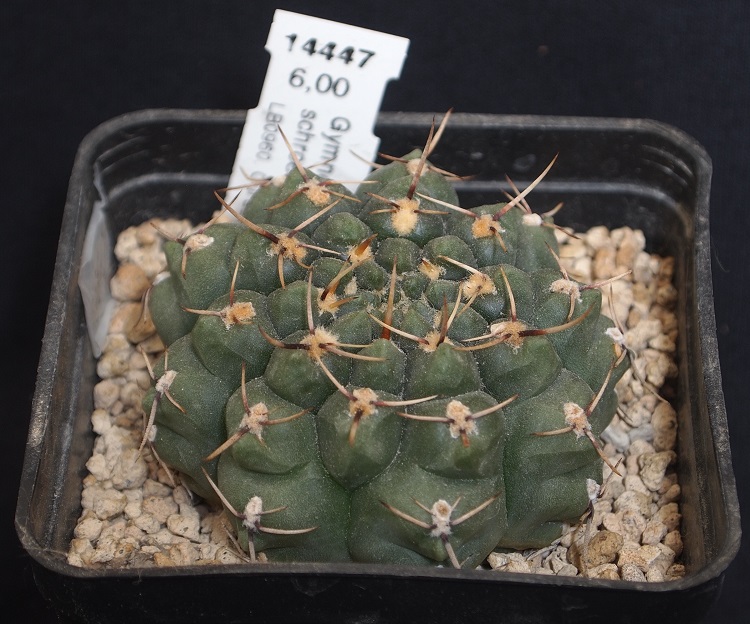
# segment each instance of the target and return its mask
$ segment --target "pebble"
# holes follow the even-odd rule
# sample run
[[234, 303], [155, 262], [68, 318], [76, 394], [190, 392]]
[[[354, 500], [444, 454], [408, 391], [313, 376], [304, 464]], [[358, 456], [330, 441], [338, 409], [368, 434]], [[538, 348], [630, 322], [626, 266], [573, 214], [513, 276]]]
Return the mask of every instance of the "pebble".
[[128, 381], [121, 387], [119, 399], [125, 407], [140, 406], [143, 399], [143, 390], [137, 382]]
[[237, 552], [228, 547], [225, 546], [218, 549], [214, 557], [214, 561], [219, 564], [232, 565], [242, 563], [245, 561]]
[[139, 302], [122, 302], [115, 309], [112, 316], [109, 329], [110, 333], [117, 333], [126, 335], [138, 322], [141, 316], [142, 304]]
[[650, 582], [661, 582], [665, 580], [664, 573], [658, 568], [650, 568], [646, 573], [646, 580]]
[[182, 513], [174, 514], [168, 517], [166, 523], [168, 529], [176, 535], [187, 538], [192, 541], [200, 541], [200, 520], [197, 512], [192, 513]]
[[119, 384], [115, 381], [111, 379], [104, 379], [95, 385], [94, 390], [94, 406], [99, 409], [106, 410], [111, 408], [119, 398]]
[[651, 498], [646, 494], [632, 490], [626, 490], [622, 495], [615, 500], [613, 508], [617, 512], [631, 511], [644, 517], [650, 514]]
[[162, 526], [159, 531], [149, 536], [149, 540], [155, 544], [164, 547], [183, 541], [187, 541], [184, 538], [173, 533], [161, 522]]
[[164, 484], [152, 479], [147, 479], [143, 486], [143, 491], [144, 497], [165, 498], [171, 496], [173, 489]]
[[668, 532], [666, 525], [665, 525], [657, 519], [653, 518], [647, 522], [642, 532], [641, 543], [645, 545], [654, 545], [662, 542]]
[[132, 344], [137, 344], [147, 339], [155, 333], [156, 329], [147, 307], [145, 307], [141, 304], [138, 304], [138, 315], [135, 323], [126, 330], [126, 337]]
[[655, 450], [648, 440], [642, 439], [635, 439], [630, 445], [628, 449], [628, 455], [626, 459], [626, 466], [628, 474], [638, 474], [640, 470], [638, 462], [640, 455], [647, 453], [653, 453]]
[[162, 529], [162, 524], [153, 514], [143, 512], [133, 519], [134, 525], [146, 533], [151, 535], [155, 534]]
[[142, 490], [138, 489], [124, 491], [128, 500], [128, 502], [124, 510], [124, 514], [127, 518], [132, 519], [139, 517], [142, 513]]
[[488, 556], [488, 560], [492, 569], [513, 572], [532, 572], [531, 567], [529, 563], [522, 554], [513, 552], [509, 553], [499, 553], [493, 552]]
[[595, 533], [588, 541], [582, 544], [575, 542], [569, 554], [571, 561], [575, 563], [578, 569], [585, 570], [615, 561], [618, 553], [622, 547], [624, 541], [622, 535], [608, 530], [603, 530]]
[[641, 569], [637, 565], [630, 563], [625, 563], [621, 568], [620, 572], [622, 580], [629, 581], [640, 581], [642, 582], [647, 580], [645, 575]]
[[649, 490], [644, 483], [643, 480], [639, 474], [629, 474], [624, 477], [624, 481], [625, 489], [627, 490], [639, 492], [648, 495], [650, 494]]
[[645, 453], [639, 456], [638, 461], [641, 479], [646, 487], [653, 492], [657, 491], [661, 486], [667, 467], [676, 461], [676, 454], [673, 450], [650, 453]]
[[94, 453], [91, 458], [87, 461], [86, 466], [90, 474], [92, 474], [97, 480], [102, 481], [108, 479], [111, 473], [104, 455], [100, 453]]
[[612, 580], [620, 580], [620, 575], [617, 566], [611, 563], [606, 563], [588, 570], [586, 576], [590, 578], [598, 578]]
[[70, 565], [80, 567], [84, 567], [90, 565], [93, 552], [92, 542], [85, 538], [74, 537], [71, 541], [70, 549], [69, 550], [67, 560]]
[[154, 334], [153, 335], [140, 342], [138, 345], [138, 348], [147, 354], [151, 355], [163, 353], [165, 347], [158, 335]]
[[[495, 570], [636, 581], [665, 582], [684, 577], [685, 567], [676, 559], [683, 552], [679, 505], [681, 489], [674, 472], [678, 417], [671, 405], [643, 386], [642, 378], [658, 388], [677, 373], [674, 357], [677, 339], [676, 292], [672, 284], [674, 260], [646, 253], [643, 233], [633, 229], [594, 227], [576, 240], [558, 232], [561, 259], [571, 275], [588, 284], [632, 269], [632, 274], [611, 284], [615, 304], [608, 306], [609, 288], [603, 289], [603, 308], [623, 325], [626, 344], [630, 347], [638, 374], [628, 370], [617, 386], [621, 412], [601, 435], [605, 454], [620, 465], [620, 476], [603, 467], [604, 486], [588, 525], [569, 526], [554, 547], [531, 553], [490, 553], [487, 563]], [[83, 482], [82, 513], [68, 551], [68, 562], [77, 566], [171, 566], [201, 564], [219, 565], [245, 563], [248, 558], [231, 543], [224, 515], [195, 504], [188, 492], [170, 472], [156, 462], [148, 447], [138, 453], [143, 423], [141, 399], [152, 383], [142, 352], [155, 359], [164, 349], [142, 300], [152, 281], [167, 268], [162, 241], [183, 236], [194, 227], [185, 220], [154, 220], [159, 232], [150, 222], [126, 229], [118, 238], [114, 253], [121, 264], [111, 282], [112, 294], [119, 302], [110, 325], [110, 334], [96, 369], [101, 379], [94, 388], [92, 426], [97, 436]]]
[[84, 515], [77, 525], [74, 531], [74, 537], [91, 541], [96, 540], [101, 534], [104, 523], [102, 520], [92, 515], [88, 516]]
[[640, 426], [632, 428], [628, 433], [630, 444], [638, 440], [642, 440], [647, 441], [653, 440], [653, 429], [651, 423], [645, 423]]
[[90, 564], [106, 563], [112, 561], [115, 556], [115, 552], [119, 543], [116, 538], [112, 536], [105, 536], [99, 538], [95, 549], [90, 558]]
[[640, 547], [643, 556], [646, 561], [649, 568], [656, 568], [664, 574], [672, 564], [675, 558], [675, 553], [669, 547], [662, 543], [655, 544], [645, 544]]
[[596, 251], [603, 248], [608, 248], [612, 246], [611, 233], [605, 226], [594, 226], [588, 230], [584, 237], [585, 241], [590, 249]]
[[198, 557], [198, 553], [192, 545], [184, 543], [179, 543], [170, 547], [167, 551], [167, 553], [173, 564], [178, 566], [191, 565], [197, 561]]
[[114, 250], [114, 254], [120, 263], [124, 263], [128, 261], [131, 254], [141, 247], [136, 234], [136, 226], [131, 226], [124, 230], [118, 235]]
[[110, 288], [112, 296], [119, 301], [139, 301], [150, 286], [151, 282], [142, 268], [135, 264], [131, 263], [120, 264], [120, 266], [110, 281]]
[[675, 554], [677, 556], [681, 555], [683, 550], [683, 543], [681, 534], [678, 530], [674, 530], [666, 533], [662, 542], [671, 549]]
[[558, 557], [552, 557], [550, 563], [550, 569], [555, 575], [564, 576], [576, 576], [580, 573], [578, 567], [570, 563], [563, 561]]
[[127, 498], [123, 493], [113, 489], [101, 489], [93, 499], [91, 508], [100, 520], [108, 520], [114, 518], [123, 512], [127, 503]]
[[603, 441], [610, 443], [619, 451], [625, 451], [630, 444], [630, 440], [629, 433], [621, 423], [617, 422], [613, 422], [602, 432], [601, 437]]
[[151, 515], [161, 524], [165, 524], [168, 518], [173, 515], [178, 513], [179, 507], [171, 496], [162, 497], [154, 496], [149, 496], [143, 500], [143, 511]]
[[626, 423], [635, 430], [651, 421], [656, 399], [653, 395], [645, 395], [637, 400], [629, 409], [626, 415]]
[[664, 493], [658, 500], [659, 505], [663, 506], [671, 502], [675, 502], [680, 499], [681, 493], [681, 488], [679, 484], [675, 483], [670, 485]]
[[592, 517], [592, 522], [594, 526], [600, 526], [602, 523], [604, 514], [610, 513], [612, 510], [612, 504], [611, 500], [605, 499], [599, 499], [593, 504], [594, 509], [594, 513]]
[[653, 444], [655, 450], [660, 451], [674, 449], [676, 444], [677, 428], [677, 417], [674, 408], [669, 404], [665, 402], [660, 402], [655, 409], [651, 420], [654, 436]]
[[127, 449], [120, 454], [114, 467], [112, 473], [112, 485], [119, 490], [138, 488], [144, 483], [148, 475], [148, 467], [145, 461], [137, 449]]
[[638, 543], [646, 526], [646, 520], [642, 512], [629, 508], [630, 509], [618, 510], [616, 514], [619, 520], [622, 536], [630, 541]]
[[686, 570], [684, 565], [679, 563], [671, 565], [667, 570], [665, 574], [665, 580], [677, 580], [682, 578], [685, 576]]
[[649, 341], [659, 336], [662, 332], [662, 328], [661, 321], [657, 319], [643, 319], [638, 322], [636, 326], [628, 330], [625, 334], [625, 338], [627, 346], [637, 353], [642, 352], [648, 345]]
[[657, 519], [666, 525], [669, 531], [673, 531], [679, 527], [681, 516], [677, 503], [673, 502], [665, 505], [656, 512], [655, 517]]

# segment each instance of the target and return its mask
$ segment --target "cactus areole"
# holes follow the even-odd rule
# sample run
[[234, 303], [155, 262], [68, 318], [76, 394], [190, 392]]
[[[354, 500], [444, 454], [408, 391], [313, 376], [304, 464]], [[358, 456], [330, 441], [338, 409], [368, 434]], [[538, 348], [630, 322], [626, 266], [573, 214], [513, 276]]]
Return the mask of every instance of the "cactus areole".
[[150, 289], [148, 306], [167, 351], [153, 366], [155, 385], [143, 402], [148, 421], [143, 441], [200, 496], [224, 507], [234, 521], [239, 542], [253, 560], [261, 551], [269, 561], [350, 561], [476, 567], [495, 549], [543, 547], [561, 536], [564, 524], [577, 521], [590, 504], [586, 483], [602, 480], [602, 456], [598, 436], [616, 412], [615, 385], [629, 363], [623, 348], [611, 338], [613, 322], [601, 313], [601, 291], [573, 281], [559, 265], [552, 216], [532, 213], [525, 196], [536, 182], [499, 204], [461, 208], [449, 175], [426, 160], [434, 146], [432, 134], [425, 147], [376, 168], [354, 193], [299, 166], [286, 176], [260, 183], [241, 214], [218, 192], [219, 209], [236, 217], [232, 222], [213, 221], [188, 237], [165, 242], [169, 271]]

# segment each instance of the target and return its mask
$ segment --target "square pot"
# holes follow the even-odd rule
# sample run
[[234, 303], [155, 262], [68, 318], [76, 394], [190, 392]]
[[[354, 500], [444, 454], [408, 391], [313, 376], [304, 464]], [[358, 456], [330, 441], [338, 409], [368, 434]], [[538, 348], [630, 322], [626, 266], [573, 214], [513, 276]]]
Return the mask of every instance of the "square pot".
[[[541, 203], [566, 202], [558, 222], [582, 231], [599, 224], [614, 228], [627, 225], [644, 231], [651, 252], [674, 257], [679, 323], [677, 398], [674, 405], [678, 415], [678, 464], [686, 577], [673, 582], [645, 583], [487, 571], [400, 567], [391, 565], [314, 563], [107, 570], [75, 568], [67, 563], [66, 554], [81, 507], [82, 480], [95, 438], [90, 423], [97, 372], [77, 282], [85, 235], [95, 205], [102, 208], [110, 253], [97, 264], [106, 279], [113, 241], [119, 231], [153, 217], [178, 216], [205, 220], [214, 208], [212, 190], [226, 185], [245, 117], [245, 112], [154, 110], [124, 115], [100, 126], [82, 142], [72, 173], [63, 222], [16, 516], [17, 533], [33, 560], [37, 585], [64, 615], [88, 622], [366, 622], [597, 621], [620, 622], [664, 618], [698, 621], [720, 591], [723, 573], [739, 549], [739, 510], [732, 470], [714, 323], [709, 247], [708, 210], [711, 164], [701, 146], [679, 131], [656, 121], [455, 114], [432, 159], [440, 167], [473, 176], [455, 187], [469, 206], [495, 202], [501, 194], [505, 172], [519, 179], [560, 152], [564, 156], [534, 193]], [[383, 113], [376, 128], [384, 153], [401, 154], [424, 141], [432, 114]]]

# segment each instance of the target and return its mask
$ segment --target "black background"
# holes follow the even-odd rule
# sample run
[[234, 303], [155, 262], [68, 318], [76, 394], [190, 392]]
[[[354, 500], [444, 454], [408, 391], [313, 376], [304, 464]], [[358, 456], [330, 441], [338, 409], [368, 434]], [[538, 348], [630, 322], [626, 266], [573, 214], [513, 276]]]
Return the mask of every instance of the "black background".
[[[366, 2], [238, 1], [124, 2], [3, 0], [0, 10], [0, 109], [2, 113], [0, 178], [2, 285], [2, 424], [0, 461], [9, 492], [2, 498], [3, 608], [6, 621], [52, 622], [56, 620], [34, 588], [29, 559], [18, 544], [12, 522], [44, 321], [68, 179], [78, 143], [96, 125], [119, 114], [148, 107], [246, 109], [256, 105], [268, 60], [263, 48], [275, 7], [288, 9], [408, 37], [412, 43], [401, 80], [388, 86], [383, 110], [484, 112], [652, 118], [677, 126], [701, 142], [714, 160], [711, 230], [716, 314], [724, 385], [735, 471], [748, 530], [750, 481], [747, 360], [750, 356], [748, 274], [750, 127], [747, 116], [750, 105], [750, 3], [739, 1], [690, 2], [686, 0], [580, 1], [441, 2], [424, 0]], [[727, 572], [723, 594], [707, 622], [740, 622], [750, 613], [750, 549], [745, 546]]]

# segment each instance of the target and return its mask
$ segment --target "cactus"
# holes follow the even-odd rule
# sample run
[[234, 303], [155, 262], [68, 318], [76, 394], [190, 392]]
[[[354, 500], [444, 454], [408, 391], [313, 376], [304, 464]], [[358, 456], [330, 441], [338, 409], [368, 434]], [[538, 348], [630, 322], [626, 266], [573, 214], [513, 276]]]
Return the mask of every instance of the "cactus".
[[353, 195], [342, 185], [318, 178], [298, 162], [287, 176], [262, 182], [241, 213], [217, 191], [222, 210], [237, 217], [233, 223], [214, 221], [184, 239], [165, 242], [169, 271], [149, 292], [150, 312], [167, 349], [151, 370], [156, 383], [143, 402], [148, 419], [144, 441], [198, 495], [225, 507], [235, 522], [239, 541], [254, 561], [259, 550], [271, 561], [357, 561], [468, 567], [480, 565], [492, 549], [542, 547], [560, 536], [564, 523], [576, 521], [589, 506], [592, 481], [601, 480], [603, 455], [597, 438], [617, 409], [614, 385], [628, 365], [627, 354], [613, 338], [613, 324], [601, 311], [601, 287], [573, 282], [558, 262], [552, 215], [533, 214], [525, 198], [549, 167], [528, 188], [495, 205], [461, 208], [449, 175], [427, 161], [442, 128], [420, 149], [378, 167]]

